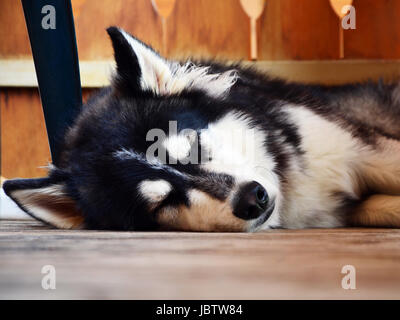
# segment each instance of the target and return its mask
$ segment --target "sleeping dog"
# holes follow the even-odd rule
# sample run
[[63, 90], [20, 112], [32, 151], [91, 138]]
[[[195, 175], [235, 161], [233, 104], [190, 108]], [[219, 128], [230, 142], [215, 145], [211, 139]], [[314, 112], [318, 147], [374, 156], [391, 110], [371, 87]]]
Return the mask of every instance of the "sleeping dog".
[[400, 226], [400, 88], [398, 84], [369, 83], [338, 86], [306, 85], [276, 79], [239, 64], [218, 63], [213, 61], [187, 62], [170, 61], [162, 57], [149, 46], [117, 27], [109, 27], [108, 31], [114, 50], [116, 69], [111, 84], [90, 98], [66, 134], [61, 158], [50, 167], [48, 177], [37, 179], [20, 179], [5, 181], [4, 191], [28, 214], [55, 227], [118, 230], [254, 231], [275, 228], [292, 228], [362, 226]]

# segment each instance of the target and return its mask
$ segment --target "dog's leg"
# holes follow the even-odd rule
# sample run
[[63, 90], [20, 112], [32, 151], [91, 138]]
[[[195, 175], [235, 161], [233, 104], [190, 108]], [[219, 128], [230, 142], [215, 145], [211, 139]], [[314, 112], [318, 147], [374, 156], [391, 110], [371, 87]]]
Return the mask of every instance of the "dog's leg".
[[362, 176], [366, 185], [367, 189], [374, 193], [386, 195], [396, 195], [400, 196], [400, 141], [383, 138], [381, 138], [378, 142], [375, 150], [371, 153], [369, 152], [361, 157], [360, 160], [362, 163]]
[[386, 227], [391, 227], [400, 228], [400, 196], [377, 194], [371, 196], [355, 207], [350, 217], [350, 224], [353, 226]]

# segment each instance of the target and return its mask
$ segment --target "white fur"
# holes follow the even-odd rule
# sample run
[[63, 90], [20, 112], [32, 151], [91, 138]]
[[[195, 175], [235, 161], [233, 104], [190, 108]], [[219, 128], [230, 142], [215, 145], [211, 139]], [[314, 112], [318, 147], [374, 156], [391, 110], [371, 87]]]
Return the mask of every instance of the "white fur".
[[357, 164], [362, 154], [368, 152], [369, 148], [363, 145], [349, 133], [336, 124], [325, 119], [304, 107], [287, 105], [286, 110], [288, 116], [298, 127], [302, 140], [301, 148], [305, 151], [303, 169], [291, 167], [288, 172], [288, 184], [281, 214], [283, 226], [289, 228], [322, 227], [331, 228], [341, 226], [340, 213], [336, 211], [340, 203], [333, 195], [338, 192], [343, 192], [354, 198], [359, 197]]
[[182, 160], [188, 156], [191, 149], [191, 144], [187, 136], [179, 134], [180, 135], [175, 135], [167, 137], [163, 142], [163, 146], [165, 147], [169, 154], [169, 155], [178, 160]]
[[218, 98], [219, 97], [223, 97], [237, 81], [237, 73], [235, 70], [231, 70], [221, 73], [216, 73], [214, 74], [209, 72], [210, 67], [204, 67], [198, 66], [190, 62], [188, 62], [183, 65], [174, 62], [171, 67], [173, 75], [171, 81], [166, 85], [167, 89], [166, 91], [170, 93], [179, 93], [186, 89], [198, 89], [203, 90], [211, 96]]
[[[162, 145], [168, 152], [170, 156], [177, 160], [181, 160], [181, 161], [185, 159], [193, 163], [198, 163], [199, 160], [196, 153], [192, 155], [190, 153], [193, 145], [196, 143], [197, 133], [194, 129], [186, 129], [182, 130], [179, 134], [174, 134], [170, 135], [163, 141]], [[188, 158], [191, 156], [196, 156], [192, 159]]]
[[203, 90], [213, 97], [222, 97], [233, 85], [237, 79], [237, 71], [231, 70], [221, 73], [214, 74], [209, 72], [209, 67], [204, 67], [198, 66], [190, 62], [188, 62], [183, 65], [177, 62], [171, 62], [166, 60], [121, 29], [119, 29], [122, 34], [131, 46], [137, 57], [142, 74], [141, 83], [142, 88], [150, 90], [158, 94], [177, 94], [186, 89], [198, 89]]
[[128, 42], [135, 53], [137, 57], [141, 71], [141, 85], [143, 89], [149, 89], [154, 91], [158, 93], [164, 93], [164, 83], [168, 82], [168, 81], [171, 76], [171, 71], [168, 64], [165, 60], [148, 48], [143, 44], [135, 39], [123, 30], [119, 28], [119, 30]]
[[278, 224], [278, 213], [281, 201], [280, 191], [280, 184], [278, 176], [274, 173], [275, 163], [272, 155], [268, 154], [265, 145], [266, 138], [265, 133], [258, 129], [250, 127], [247, 119], [241, 115], [231, 112], [215, 123], [209, 125], [208, 129], [201, 132], [201, 142], [203, 147], [207, 150], [210, 155], [212, 160], [203, 164], [202, 167], [208, 171], [229, 174], [235, 178], [236, 186], [247, 182], [256, 181], [262, 185], [267, 191], [270, 197], [275, 203], [275, 209], [271, 216], [266, 223], [269, 226]]
[[161, 180], [145, 180], [140, 183], [139, 183], [138, 187], [140, 194], [141, 192], [142, 197], [153, 203], [158, 202], [159, 202], [165, 199], [171, 191], [172, 187], [170, 183], [164, 180], [159, 179]]

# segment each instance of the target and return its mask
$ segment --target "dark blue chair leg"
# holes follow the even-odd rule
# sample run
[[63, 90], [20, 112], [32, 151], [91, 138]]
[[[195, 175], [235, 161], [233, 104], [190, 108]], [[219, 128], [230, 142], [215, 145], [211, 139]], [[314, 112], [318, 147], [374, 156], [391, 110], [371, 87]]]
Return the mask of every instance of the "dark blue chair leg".
[[53, 163], [57, 165], [59, 159], [65, 131], [72, 123], [82, 104], [82, 96], [78, 58], [74, 24], [71, 2], [67, 0], [22, 0], [23, 8], [31, 45], [45, 120]]

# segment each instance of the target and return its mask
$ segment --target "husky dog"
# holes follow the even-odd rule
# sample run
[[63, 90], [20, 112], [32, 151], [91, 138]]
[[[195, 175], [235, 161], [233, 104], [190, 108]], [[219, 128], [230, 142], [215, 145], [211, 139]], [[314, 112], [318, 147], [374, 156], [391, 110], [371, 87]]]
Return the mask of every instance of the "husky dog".
[[[108, 30], [114, 50], [116, 69], [111, 86], [103, 89], [89, 100], [65, 136], [61, 159], [51, 167], [47, 178], [9, 180], [4, 185], [5, 192], [28, 214], [58, 228], [76, 228], [122, 230], [250, 231], [278, 228], [292, 228], [360, 226], [400, 226], [400, 84], [371, 83], [330, 86], [297, 84], [274, 79], [244, 66], [212, 62], [182, 63], [163, 58], [150, 47], [116, 26]], [[166, 132], [164, 137], [153, 132]]]

